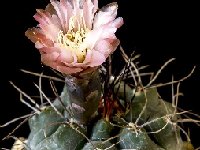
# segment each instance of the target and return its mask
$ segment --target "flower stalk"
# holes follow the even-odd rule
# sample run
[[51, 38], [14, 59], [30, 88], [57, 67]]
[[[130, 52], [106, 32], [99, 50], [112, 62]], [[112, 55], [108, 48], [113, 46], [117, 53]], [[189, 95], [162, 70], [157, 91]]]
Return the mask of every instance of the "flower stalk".
[[62, 99], [62, 100], [67, 107], [70, 111], [70, 115], [69, 113], [66, 114], [68, 118], [80, 124], [87, 124], [87, 122], [91, 120], [92, 116], [94, 116], [98, 109], [98, 105], [101, 98], [102, 91], [101, 82], [98, 70], [97, 70], [84, 74], [80, 74], [78, 77], [68, 76], [65, 79], [65, 86], [63, 91], [61, 95]]

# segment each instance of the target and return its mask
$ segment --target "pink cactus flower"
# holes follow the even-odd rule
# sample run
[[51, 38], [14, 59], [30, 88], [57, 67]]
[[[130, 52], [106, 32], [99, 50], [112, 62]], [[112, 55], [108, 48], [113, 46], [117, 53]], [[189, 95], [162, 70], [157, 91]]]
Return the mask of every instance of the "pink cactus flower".
[[119, 45], [119, 41], [115, 35], [116, 30], [123, 24], [123, 19], [120, 17], [116, 18], [117, 14], [117, 3], [111, 3], [98, 10], [98, 0], [62, 0], [58, 1], [54, 0], [51, 0], [49, 5], [47, 5], [46, 10], [38, 9], [36, 14], [34, 16], [35, 20], [39, 22], [37, 27], [28, 29], [25, 34], [35, 45], [37, 49], [39, 49], [41, 55], [41, 59], [42, 63], [53, 68], [60, 72], [64, 74], [72, 74], [81, 72], [89, 68], [94, 68], [101, 65], [112, 52], [116, 50], [117, 46]]

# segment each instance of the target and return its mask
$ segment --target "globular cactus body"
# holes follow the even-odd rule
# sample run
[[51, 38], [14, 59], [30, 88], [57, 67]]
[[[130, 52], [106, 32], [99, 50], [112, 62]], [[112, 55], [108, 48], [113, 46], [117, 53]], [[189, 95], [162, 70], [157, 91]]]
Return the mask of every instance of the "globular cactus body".
[[28, 138], [28, 147], [32, 150], [50, 150], [57, 149], [55, 150], [75, 149], [79, 149], [84, 145], [85, 141], [85, 138], [79, 133], [85, 134], [86, 132], [84, 128], [82, 128], [75, 124], [66, 124], [64, 119], [59, 116], [55, 110], [51, 107], [47, 107], [39, 114], [37, 114], [29, 120], [29, 127], [30, 125], [31, 132]]
[[[158, 91], [154, 88], [152, 89], [136, 91], [135, 96], [131, 101], [127, 101], [130, 105], [129, 109], [127, 110], [120, 116], [116, 114], [107, 118], [102, 117], [98, 112], [98, 107], [92, 108], [92, 110], [96, 109], [96, 116], [93, 110], [91, 114], [91, 109], [85, 110], [90, 112], [78, 112], [74, 113], [69, 102], [71, 101], [81, 106], [84, 106], [85, 98], [77, 95], [80, 94], [80, 90], [76, 90], [80, 83], [75, 82], [76, 87], [73, 92], [66, 91], [66, 86], [61, 95], [62, 104], [57, 98], [54, 102], [55, 108], [47, 106], [40, 113], [33, 116], [29, 121], [31, 132], [28, 139], [28, 146], [33, 150], [52, 150], [56, 149], [61, 150], [79, 150], [107, 149], [111, 150], [120, 149], [153, 150], [191, 150], [189, 149], [184, 149], [186, 143], [183, 142], [180, 136], [180, 132], [179, 128], [175, 128], [177, 123], [172, 124], [170, 118], [177, 119], [177, 115], [172, 113], [175, 111], [171, 104], [159, 98]], [[89, 92], [93, 92], [92, 87], [96, 90], [98, 86], [87, 85], [82, 92], [86, 92], [89, 96]], [[93, 107], [93, 100], [100, 101], [100, 97], [96, 95], [86, 102], [88, 106]], [[133, 94], [134, 89], [130, 88], [126, 93], [130, 95]], [[124, 93], [119, 90], [118, 96], [123, 101], [121, 93]], [[94, 117], [87, 118], [89, 114]], [[69, 112], [65, 112], [64, 106]], [[69, 118], [69, 113], [71, 111], [71, 115]], [[97, 82], [92, 82], [96, 85]], [[73, 119], [73, 114], [76, 117]], [[78, 117], [75, 115], [81, 115]], [[81, 82], [81, 87], [83, 86]]]

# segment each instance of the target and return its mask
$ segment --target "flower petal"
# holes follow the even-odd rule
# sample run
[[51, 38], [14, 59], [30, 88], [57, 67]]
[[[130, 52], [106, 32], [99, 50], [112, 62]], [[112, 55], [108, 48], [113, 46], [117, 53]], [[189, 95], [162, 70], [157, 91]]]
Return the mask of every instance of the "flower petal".
[[118, 45], [119, 45], [119, 40], [117, 39], [108, 41], [110, 40], [108, 39], [104, 39], [106, 40], [102, 40], [97, 43], [94, 49], [104, 55], [105, 57], [106, 58], [115, 51]]
[[94, 6], [94, 11], [95, 13], [98, 9], [98, 0], [93, 0]]
[[57, 68], [56, 69], [61, 72], [67, 74], [72, 74], [80, 72], [84, 69], [80, 68], [70, 67], [64, 66], [57, 66]]
[[87, 35], [86, 39], [84, 40], [84, 44], [89, 46], [90, 49], [93, 49], [97, 42], [103, 39], [116, 39], [115, 33], [117, 30], [117, 28], [121, 27], [122, 23], [123, 25], [123, 20], [122, 18], [118, 18], [112, 21], [107, 24], [101, 26], [101, 27], [91, 30]]
[[74, 14], [75, 16], [79, 16], [81, 13], [80, 7], [81, 9], [80, 5], [80, 1], [78, 0], [71, 0], [73, 7]]
[[95, 9], [94, 6], [94, 5], [91, 0], [87, 0], [83, 2], [83, 14], [85, 23], [88, 29], [91, 29], [92, 27], [92, 23], [94, 16], [95, 11], [93, 10]]
[[50, 15], [56, 14], [56, 11], [51, 3], [50, 3], [46, 6], [45, 11], [50, 13]]
[[48, 38], [53, 41], [56, 41], [57, 36], [59, 31], [60, 31], [61, 27], [61, 23], [60, 25], [59, 20], [57, 16], [56, 15], [52, 15], [51, 17], [50, 13], [47, 12], [43, 10], [37, 10], [37, 12], [34, 16], [35, 20], [39, 22], [39, 26], [43, 31], [43, 32], [46, 36]]
[[41, 47], [43, 48], [39, 48], [40, 53], [43, 54], [50, 54], [54, 52], [59, 53], [60, 53], [60, 49], [56, 47]]
[[105, 6], [95, 15], [94, 20], [94, 25], [93, 23], [94, 29], [106, 24], [112, 21], [116, 18], [117, 14], [117, 10], [118, 6], [116, 2], [112, 2], [114, 3], [111, 3]]
[[92, 55], [92, 50], [89, 50], [88, 48], [87, 53], [85, 59], [83, 62], [83, 64], [86, 64], [90, 62]]
[[117, 28], [121, 27], [123, 24], [123, 20], [120, 16], [119, 18], [117, 18], [113, 21], [103, 26], [102, 27], [104, 32], [100, 35], [102, 36], [98, 38], [102, 39], [106, 39], [104, 38], [111, 39], [116, 39], [115, 33], [117, 30]]
[[[117, 3], [112, 3], [104, 7], [97, 13], [98, 5], [98, 0], [59, 0], [61, 1], [54, 0], [50, 0], [51, 4], [47, 5], [46, 10], [39, 9], [34, 16], [35, 20], [39, 22], [37, 28], [30, 29], [25, 33], [28, 38], [34, 43], [36, 48], [39, 49], [41, 56], [41, 60], [44, 64], [53, 68], [65, 74], [72, 74], [86, 71], [90, 69], [92, 70], [96, 68], [103, 63], [110, 54], [116, 49], [119, 44], [119, 41], [115, 35], [115, 33], [119, 27], [123, 24], [123, 18], [116, 18], [117, 12]], [[74, 38], [70, 38], [70, 35], [80, 37], [79, 43], [77, 39], [75, 40], [71, 40]], [[64, 34], [60, 38], [60, 33]]]
[[41, 29], [35, 28], [31, 28], [29, 29], [25, 32], [25, 35], [34, 43], [38, 42], [44, 46], [49, 47], [53, 46], [53, 41], [50, 41], [52, 40], [46, 38], [46, 36], [39, 30]]
[[62, 8], [60, 4], [61, 3], [55, 0], [50, 0], [51, 3], [56, 11], [58, 17], [59, 17], [62, 28], [62, 30], [65, 30], [65, 23], [66, 25], [65, 20], [65, 15]]
[[95, 44], [96, 44], [96, 43], [100, 38], [101, 34], [103, 33], [103, 29], [102, 28], [98, 28], [100, 29], [92, 30], [89, 32], [88, 32], [83, 44], [84, 45], [88, 45], [86, 46], [90, 49], [93, 49]]
[[123, 18], [121, 17], [116, 18], [112, 23], [111, 21], [110, 26], [116, 28], [120, 28], [124, 23]]
[[74, 59], [74, 58], [71, 51], [68, 50], [68, 52], [64, 47], [62, 50], [61, 48], [61, 52], [60, 55], [57, 60], [58, 61], [62, 62], [63, 63], [72, 63]]
[[53, 53], [42, 54], [41, 56], [41, 60], [45, 65], [55, 68], [58, 64], [59, 66], [59, 62], [56, 61], [59, 56], [59, 53], [55, 52], [51, 52]]
[[72, 16], [73, 14], [73, 10], [72, 6], [69, 2], [68, 0], [60, 0], [60, 5], [61, 3], [62, 10], [64, 14], [65, 22], [65, 27], [66, 33], [68, 31], [69, 27], [69, 20]]
[[92, 67], [99, 66], [104, 62], [106, 61], [106, 60], [105, 56], [101, 53], [97, 51], [93, 50], [92, 53], [91, 59], [88, 65], [88, 66]]

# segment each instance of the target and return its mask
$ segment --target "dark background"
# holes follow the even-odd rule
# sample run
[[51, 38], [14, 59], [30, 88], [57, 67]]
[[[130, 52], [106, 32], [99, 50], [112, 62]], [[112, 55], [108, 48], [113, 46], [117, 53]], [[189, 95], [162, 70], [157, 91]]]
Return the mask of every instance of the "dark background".
[[[188, 74], [194, 66], [197, 66], [195, 73], [188, 80], [184, 81], [181, 85], [180, 91], [184, 93], [184, 97], [180, 97], [179, 104], [180, 107], [186, 110], [192, 110], [192, 112], [200, 114], [199, 105], [199, 95], [200, 73], [199, 69], [200, 61], [198, 53], [200, 47], [199, 44], [199, 11], [197, 3], [189, 2], [175, 2], [136, 3], [131, 0], [118, 0], [119, 10], [119, 16], [123, 17], [125, 24], [118, 30], [117, 35], [121, 39], [121, 44], [126, 51], [128, 53], [134, 50], [141, 55], [140, 59], [141, 63], [150, 65], [150, 70], [156, 72], [160, 66], [170, 58], [176, 58], [176, 60], [167, 67], [162, 73], [156, 82], [157, 83], [170, 81], [173, 74], [175, 79], [179, 79]], [[32, 16], [35, 14], [35, 8], [44, 8], [48, 2], [48, 0], [21, 0], [17, 1], [4, 1], [2, 5], [1, 14], [1, 57], [0, 61], [1, 67], [0, 90], [0, 125], [11, 119], [31, 112], [28, 108], [19, 102], [19, 95], [13, 87], [9, 83], [9, 81], [13, 81], [16, 85], [26, 92], [32, 95], [37, 94], [32, 82], [37, 82], [36, 78], [33, 77], [20, 72], [20, 69], [24, 69], [36, 72], [41, 72], [43, 69], [40, 62], [40, 55], [33, 45], [24, 35], [24, 33], [28, 28], [37, 25]], [[200, 146], [200, 143], [197, 136], [200, 134], [200, 129], [192, 123], [190, 124], [185, 124], [185, 129], [190, 128], [190, 135], [193, 143], [196, 147]], [[161, 96], [169, 101], [171, 100], [170, 86], [160, 89]], [[20, 127], [20, 130], [13, 135], [20, 136], [27, 136], [29, 132], [27, 125]], [[1, 138], [11, 131], [16, 124], [0, 130], [0, 138]], [[7, 141], [5, 142], [0, 142], [0, 147], [10, 147], [12, 141]], [[100, 0], [100, 7], [112, 1], [110, 0]]]

